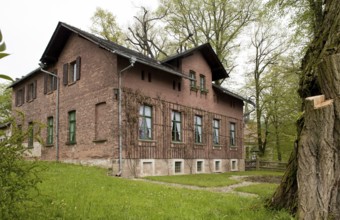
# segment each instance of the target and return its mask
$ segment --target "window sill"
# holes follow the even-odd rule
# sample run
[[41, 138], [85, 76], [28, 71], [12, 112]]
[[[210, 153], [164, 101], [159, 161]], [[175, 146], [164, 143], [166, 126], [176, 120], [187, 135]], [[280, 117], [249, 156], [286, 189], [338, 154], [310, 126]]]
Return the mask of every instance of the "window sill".
[[64, 144], [69, 145], [76, 145], [78, 143], [74, 142], [67, 142]]
[[203, 148], [205, 145], [202, 143], [194, 143], [194, 148]]
[[55, 145], [53, 144], [46, 144], [45, 147], [53, 147]]
[[96, 139], [91, 142], [95, 143], [102, 143], [107, 142], [107, 139]]
[[230, 146], [230, 149], [233, 150], [237, 150], [238, 147], [236, 146]]
[[214, 144], [213, 149], [220, 150], [222, 149], [222, 146], [220, 145], [215, 145]]
[[71, 86], [77, 83], [76, 82], [76, 81], [72, 82], [71, 82], [67, 84], [67, 86]]
[[[184, 148], [184, 144], [186, 143], [182, 142], [171, 142], [171, 147], [181, 147], [183, 146]], [[182, 145], [182, 146], [181, 146], [181, 145]]]

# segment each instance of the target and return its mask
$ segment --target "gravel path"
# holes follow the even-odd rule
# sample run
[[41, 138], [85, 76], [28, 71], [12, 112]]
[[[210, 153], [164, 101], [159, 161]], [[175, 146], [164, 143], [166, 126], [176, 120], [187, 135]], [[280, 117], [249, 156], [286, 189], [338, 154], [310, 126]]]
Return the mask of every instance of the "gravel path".
[[231, 193], [241, 195], [239, 196], [257, 197], [258, 195], [250, 193], [240, 192], [234, 190], [235, 188], [252, 185], [257, 184], [259, 183], [255, 182], [254, 182], [243, 181], [241, 180], [247, 176], [232, 176], [231, 179], [240, 180], [243, 182], [227, 186], [221, 187], [203, 187], [188, 185], [173, 183], [171, 183], [156, 181], [144, 179], [133, 179], [139, 181], [143, 181], [173, 187], [189, 189], [196, 190], [202, 190], [214, 192], [225, 193]]

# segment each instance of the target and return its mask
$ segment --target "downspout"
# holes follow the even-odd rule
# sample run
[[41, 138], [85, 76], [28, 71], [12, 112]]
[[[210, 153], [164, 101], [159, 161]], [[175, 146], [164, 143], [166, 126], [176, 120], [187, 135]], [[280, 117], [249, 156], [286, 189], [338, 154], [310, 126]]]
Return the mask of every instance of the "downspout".
[[60, 78], [55, 74], [51, 72], [47, 71], [43, 69], [44, 65], [45, 64], [40, 63], [39, 65], [41, 66], [40, 70], [43, 72], [56, 78], [57, 82], [56, 81], [57, 85], [56, 104], [56, 114], [55, 112], [56, 122], [55, 128], [56, 136], [56, 161], [59, 161], [59, 86]]
[[134, 57], [130, 57], [129, 62], [130, 60], [130, 65], [119, 71], [118, 80], [118, 126], [119, 144], [119, 170], [116, 176], [121, 176], [122, 174], [122, 73], [133, 67], [136, 61], [136, 58]]

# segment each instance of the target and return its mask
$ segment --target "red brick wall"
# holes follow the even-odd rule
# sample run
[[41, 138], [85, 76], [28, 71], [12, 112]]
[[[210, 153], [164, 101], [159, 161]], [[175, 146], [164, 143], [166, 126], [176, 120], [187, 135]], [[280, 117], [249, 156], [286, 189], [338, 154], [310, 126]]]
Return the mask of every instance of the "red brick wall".
[[[124, 88], [129, 88], [134, 91], [139, 90], [141, 94], [157, 100], [163, 100], [164, 106], [155, 108], [154, 115], [155, 131], [155, 141], [150, 143], [140, 142], [136, 145], [140, 150], [135, 152], [134, 158], [148, 158], [152, 156], [159, 158], [177, 158], [183, 156], [183, 146], [193, 146], [192, 139], [193, 134], [191, 128], [194, 114], [206, 114], [205, 122], [210, 130], [212, 118], [216, 117], [221, 119], [221, 132], [225, 137], [225, 143], [220, 150], [212, 150], [211, 136], [208, 140], [204, 150], [199, 149], [195, 151], [195, 158], [242, 158], [243, 132], [242, 109], [243, 105], [242, 101], [214, 90], [211, 84], [211, 72], [201, 53], [197, 52], [192, 55], [183, 59], [181, 68], [184, 74], [189, 75], [189, 70], [196, 70], [197, 85], [199, 85], [199, 74], [205, 74], [208, 94], [203, 94], [199, 91], [190, 91], [189, 80], [160, 71], [138, 63], [132, 68], [123, 73], [122, 81]], [[113, 91], [117, 86], [117, 71], [130, 65], [127, 59], [119, 57], [76, 35], [72, 35], [66, 44], [56, 63], [48, 68], [49, 72], [58, 69], [58, 76], [61, 77], [60, 86], [59, 128], [60, 134], [59, 142], [60, 160], [86, 160], [108, 158], [118, 158], [118, 124], [117, 101]], [[33, 101], [16, 108], [26, 113], [26, 124], [30, 121], [39, 121], [46, 124], [47, 117], [55, 116], [55, 104], [56, 91], [49, 94], [44, 95], [44, 74], [40, 73], [14, 87], [13, 102], [14, 107], [15, 91], [25, 84], [37, 79], [37, 98]], [[171, 142], [171, 123], [170, 119], [171, 109], [183, 110], [188, 108], [192, 112], [184, 117], [188, 125], [185, 129], [184, 143], [174, 146]], [[63, 86], [63, 64], [73, 62], [79, 55], [81, 59], [81, 79], [74, 84]], [[67, 145], [68, 129], [68, 112], [76, 110], [76, 145]], [[237, 126], [237, 148], [228, 148], [228, 122], [235, 122]], [[96, 105], [105, 102], [107, 113], [103, 120], [107, 122], [96, 125]], [[51, 147], [42, 147], [42, 159], [55, 160], [55, 145]], [[131, 141], [128, 135], [124, 137], [124, 149], [130, 149]], [[100, 126], [104, 134], [100, 136], [100, 141], [96, 141], [96, 126]], [[42, 139], [46, 141], [46, 127], [41, 132]], [[141, 70], [143, 70], [145, 79], [141, 80]], [[173, 81], [176, 81], [176, 89], [173, 91]], [[181, 91], [178, 91], [178, 83], [181, 83]], [[151, 82], [147, 79], [150, 72]], [[133, 130], [129, 133], [138, 132]]]

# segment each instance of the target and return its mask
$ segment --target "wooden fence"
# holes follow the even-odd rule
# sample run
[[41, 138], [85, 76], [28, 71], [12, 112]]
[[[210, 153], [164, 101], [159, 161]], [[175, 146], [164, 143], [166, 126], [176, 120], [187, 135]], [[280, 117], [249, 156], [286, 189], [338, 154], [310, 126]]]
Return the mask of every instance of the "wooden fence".
[[282, 171], [286, 170], [287, 164], [286, 162], [277, 162], [269, 161], [251, 160], [246, 160], [245, 165], [245, 170], [275, 170]]

